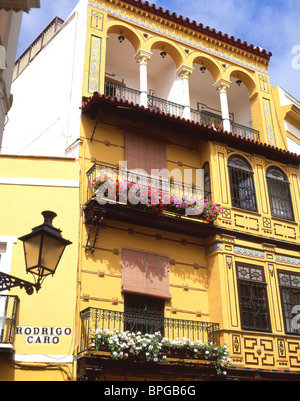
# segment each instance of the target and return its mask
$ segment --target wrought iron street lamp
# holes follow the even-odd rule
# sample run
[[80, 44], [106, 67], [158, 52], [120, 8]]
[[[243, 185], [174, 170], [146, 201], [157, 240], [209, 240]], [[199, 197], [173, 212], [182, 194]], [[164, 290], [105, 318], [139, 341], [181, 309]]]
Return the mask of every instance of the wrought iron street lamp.
[[9, 275], [0, 272], [0, 291], [2, 291], [16, 287], [24, 288], [28, 295], [33, 295], [34, 289], [38, 292], [45, 277], [51, 275], [53, 276], [56, 271], [59, 262], [66, 247], [71, 244], [71, 242], [63, 238], [59, 229], [53, 227], [52, 223], [53, 219], [57, 216], [56, 213], [49, 211], [42, 212], [44, 219], [43, 224], [32, 229], [32, 233], [18, 238], [23, 242], [25, 257], [26, 269], [27, 273], [33, 274], [35, 278], [35, 283], [31, 283]]

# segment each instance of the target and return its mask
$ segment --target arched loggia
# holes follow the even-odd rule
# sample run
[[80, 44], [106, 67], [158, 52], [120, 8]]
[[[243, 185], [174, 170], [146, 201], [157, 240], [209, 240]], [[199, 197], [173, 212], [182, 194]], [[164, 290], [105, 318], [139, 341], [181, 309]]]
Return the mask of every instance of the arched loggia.
[[107, 33], [105, 72], [105, 94], [111, 96], [121, 98], [136, 103], [140, 103], [140, 88], [139, 67], [135, 59], [135, 55], [140, 48], [141, 44], [139, 37], [127, 26], [119, 24], [109, 26]]
[[222, 114], [220, 104], [220, 97], [213, 84], [220, 79], [221, 75], [220, 68], [214, 60], [205, 56], [196, 56], [193, 61], [193, 67], [194, 69], [193, 73], [190, 77], [190, 93], [191, 115], [192, 120], [214, 126], [218, 128], [222, 128]]

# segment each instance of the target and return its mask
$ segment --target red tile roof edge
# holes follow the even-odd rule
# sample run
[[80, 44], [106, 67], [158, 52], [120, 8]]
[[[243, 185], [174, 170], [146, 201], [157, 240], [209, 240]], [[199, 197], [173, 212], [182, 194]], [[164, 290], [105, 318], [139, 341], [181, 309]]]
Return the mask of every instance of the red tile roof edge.
[[149, 109], [129, 101], [115, 98], [116, 97], [107, 96], [96, 92], [90, 97], [82, 97], [82, 105], [81, 109], [83, 113], [87, 112], [90, 107], [98, 100], [105, 102], [107, 104], [112, 104], [116, 106], [122, 106], [125, 108], [130, 108], [131, 110], [140, 112], [143, 111], [149, 114], [154, 114], [160, 116], [167, 117], [174, 122], [181, 122], [186, 124], [190, 124], [190, 126], [195, 127], [203, 128], [213, 133], [222, 135], [224, 138], [233, 139], [237, 142], [246, 146], [250, 144], [257, 147], [257, 149], [271, 152], [275, 155], [290, 158], [289, 162], [292, 162], [299, 167], [300, 165], [300, 155], [274, 146], [269, 144], [241, 136], [228, 131], [218, 130], [208, 125], [200, 123], [194, 121], [153, 109]]
[[245, 49], [268, 60], [270, 60], [272, 53], [260, 48], [259, 46], [255, 46], [246, 42], [228, 35], [207, 26], [205, 28], [203, 24], [198, 24], [195, 20], [192, 21], [188, 18], [184, 18], [182, 15], [178, 16], [175, 12], [171, 13], [169, 10], [165, 10], [161, 7], [156, 7], [156, 4], [151, 4], [147, 1], [139, 0], [120, 0], [123, 2], [139, 8], [146, 11], [151, 12], [161, 17], [168, 19], [172, 21], [210, 36], [223, 41], [227, 43], [234, 44], [235, 46], [245, 50]]

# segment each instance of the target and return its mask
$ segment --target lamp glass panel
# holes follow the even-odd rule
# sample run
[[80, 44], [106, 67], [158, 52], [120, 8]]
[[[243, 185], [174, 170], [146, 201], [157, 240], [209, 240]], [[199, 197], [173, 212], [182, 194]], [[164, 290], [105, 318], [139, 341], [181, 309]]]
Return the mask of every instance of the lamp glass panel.
[[24, 248], [26, 264], [26, 268], [29, 269], [34, 266], [38, 265], [39, 260], [39, 256], [41, 239], [41, 235], [36, 235], [36, 236], [29, 238], [24, 241]]
[[47, 271], [43, 273], [45, 275], [54, 273], [61, 256], [65, 248], [65, 244], [63, 244], [58, 240], [51, 237], [47, 235], [44, 235], [43, 246], [41, 256], [41, 263], [40, 263], [42, 267], [47, 269]]

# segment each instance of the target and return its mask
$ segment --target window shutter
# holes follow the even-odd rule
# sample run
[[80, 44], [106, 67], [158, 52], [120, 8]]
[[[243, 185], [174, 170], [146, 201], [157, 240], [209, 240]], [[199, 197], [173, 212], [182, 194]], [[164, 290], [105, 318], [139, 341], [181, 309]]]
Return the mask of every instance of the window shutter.
[[122, 291], [129, 293], [144, 294], [150, 296], [166, 299], [171, 299], [172, 297], [169, 291], [169, 256], [131, 249], [127, 248], [123, 248], [123, 259], [122, 282]]
[[166, 144], [163, 140], [153, 137], [129, 131], [125, 131], [125, 158], [127, 162], [127, 166], [128, 170], [138, 169], [142, 169], [146, 171], [148, 175], [151, 175], [151, 169], [166, 169], [167, 167]]
[[145, 136], [137, 134], [132, 132], [126, 131], [125, 134], [125, 161], [127, 161], [127, 169], [130, 170], [138, 169], [142, 169], [148, 172], [147, 167], [146, 147], [145, 140]]

